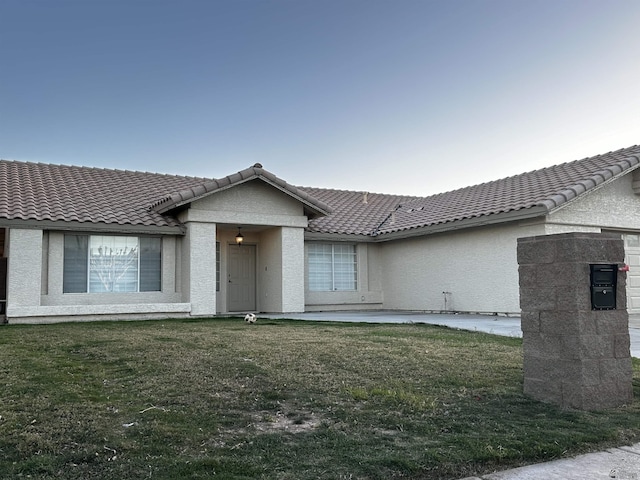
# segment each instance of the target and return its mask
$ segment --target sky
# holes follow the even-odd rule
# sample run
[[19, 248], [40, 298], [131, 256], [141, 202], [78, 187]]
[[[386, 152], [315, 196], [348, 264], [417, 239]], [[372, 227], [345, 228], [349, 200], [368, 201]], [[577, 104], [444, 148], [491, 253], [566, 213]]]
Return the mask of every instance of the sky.
[[0, 159], [146, 171], [212, 178], [224, 177], [260, 162], [264, 168], [293, 185], [408, 195], [425, 196], [640, 144], [640, 0], [0, 0]]

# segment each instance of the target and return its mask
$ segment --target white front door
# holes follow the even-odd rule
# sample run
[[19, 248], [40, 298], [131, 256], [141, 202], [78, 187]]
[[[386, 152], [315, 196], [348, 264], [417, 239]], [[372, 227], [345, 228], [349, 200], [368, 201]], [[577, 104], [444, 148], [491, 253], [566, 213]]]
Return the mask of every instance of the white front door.
[[228, 311], [233, 312], [251, 312], [256, 310], [256, 249], [254, 245], [229, 245], [228, 254]]

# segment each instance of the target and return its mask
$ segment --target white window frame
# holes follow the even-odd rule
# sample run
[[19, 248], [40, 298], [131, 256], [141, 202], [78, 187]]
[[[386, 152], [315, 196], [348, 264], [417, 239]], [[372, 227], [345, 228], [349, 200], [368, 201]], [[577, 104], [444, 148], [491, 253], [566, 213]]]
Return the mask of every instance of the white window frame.
[[308, 285], [309, 291], [358, 291], [358, 258], [356, 245], [348, 243], [308, 243]]

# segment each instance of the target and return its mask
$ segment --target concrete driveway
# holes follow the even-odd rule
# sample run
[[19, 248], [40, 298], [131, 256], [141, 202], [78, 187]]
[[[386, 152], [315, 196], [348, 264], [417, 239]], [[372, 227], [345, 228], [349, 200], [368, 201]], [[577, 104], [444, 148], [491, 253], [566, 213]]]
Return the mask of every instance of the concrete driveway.
[[[373, 323], [422, 323], [446, 326], [457, 329], [482, 332], [505, 336], [522, 337], [519, 317], [513, 317], [465, 314], [429, 314], [418, 312], [379, 311], [350, 311], [348, 312], [312, 312], [293, 314], [260, 314], [259, 318], [284, 318], [315, 321], [327, 321]], [[640, 358], [640, 315], [629, 315], [631, 356]]]

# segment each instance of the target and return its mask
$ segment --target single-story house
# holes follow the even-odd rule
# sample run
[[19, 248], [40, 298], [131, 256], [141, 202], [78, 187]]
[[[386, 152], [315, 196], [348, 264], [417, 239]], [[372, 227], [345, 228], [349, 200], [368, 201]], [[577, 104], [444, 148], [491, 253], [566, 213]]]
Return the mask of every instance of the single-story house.
[[620, 233], [625, 240], [629, 277], [628, 286], [629, 312], [640, 312], [640, 145], [429, 197], [417, 197], [293, 186], [258, 165], [220, 179], [0, 160], [0, 303], [6, 322], [35, 323], [74, 320], [199, 317], [250, 311], [276, 313], [329, 310], [376, 309], [519, 314], [516, 244], [517, 237], [578, 231]]

